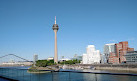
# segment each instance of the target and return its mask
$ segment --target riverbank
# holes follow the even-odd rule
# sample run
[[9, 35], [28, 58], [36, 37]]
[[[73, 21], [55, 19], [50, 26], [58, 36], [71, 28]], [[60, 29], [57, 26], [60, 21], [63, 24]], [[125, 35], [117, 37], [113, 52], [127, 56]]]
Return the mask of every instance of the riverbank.
[[112, 70], [125, 71], [136, 71], [137, 73], [137, 68], [133, 68], [125, 67], [95, 67], [97, 71], [98, 70]]
[[[95, 65], [91, 65], [89, 66], [95, 67], [96, 70], [112, 70], [125, 71], [136, 71], [137, 73], [137, 64], [93, 64]], [[84, 66], [86, 66], [85, 64]]]
[[47, 73], [52, 71], [47, 71], [49, 70], [53, 70], [46, 67], [31, 67], [26, 71], [29, 73]]
[[125, 71], [136, 71], [137, 73], [137, 64], [79, 64], [75, 65], [64, 65], [66, 66], [62, 65], [61, 64], [60, 68], [69, 69], [88, 69], [101, 70], [112, 70]]
[[48, 73], [52, 71], [29, 71], [29, 70], [26, 72], [31, 73], [37, 74], [42, 73]]
[[51, 66], [43, 67], [33, 67], [29, 68], [27, 72], [32, 73], [47, 73], [53, 71], [59, 71], [59, 67], [55, 65]]

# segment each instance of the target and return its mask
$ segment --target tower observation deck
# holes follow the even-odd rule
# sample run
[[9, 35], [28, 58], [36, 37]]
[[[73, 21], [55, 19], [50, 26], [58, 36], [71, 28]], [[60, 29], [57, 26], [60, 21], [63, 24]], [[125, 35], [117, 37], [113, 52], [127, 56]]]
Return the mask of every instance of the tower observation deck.
[[59, 28], [57, 24], [56, 23], [56, 15], [55, 18], [55, 25], [54, 23], [52, 28], [55, 34], [55, 43], [54, 56], [54, 63], [58, 64], [58, 60], [57, 47], [57, 32]]

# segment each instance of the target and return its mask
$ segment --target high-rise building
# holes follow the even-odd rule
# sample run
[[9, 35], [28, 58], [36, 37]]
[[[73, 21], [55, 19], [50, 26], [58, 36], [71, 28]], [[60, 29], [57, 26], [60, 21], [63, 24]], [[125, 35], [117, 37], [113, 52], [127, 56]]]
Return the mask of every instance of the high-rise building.
[[130, 51], [134, 51], [134, 48], [129, 48], [128, 46], [128, 42], [126, 41], [122, 41], [124, 42], [120, 42], [116, 44], [115, 45], [116, 51], [117, 52], [113, 53], [114, 52], [110, 53], [109, 59], [109, 63], [114, 63], [112, 64], [116, 63], [114, 64], [122, 63], [126, 62], [125, 54]]
[[35, 63], [38, 59], [38, 55], [36, 53], [34, 56], [34, 61]]
[[33, 62], [35, 67], [36, 62], [38, 59], [38, 55], [35, 54], [33, 57]]
[[106, 64], [107, 62], [107, 60], [105, 54], [100, 54], [101, 58], [101, 64]]
[[116, 44], [116, 57], [117, 55], [119, 59], [119, 63], [125, 62], [126, 60], [125, 56], [124, 55], [129, 51], [134, 51], [134, 48], [129, 48], [128, 46], [128, 42], [126, 41], [122, 42], [118, 42], [120, 43]]
[[108, 63], [117, 64], [119, 64], [119, 59], [117, 55], [116, 57], [116, 53], [110, 53]]
[[125, 53], [126, 63], [131, 63], [129, 64], [133, 63], [131, 64], [137, 64], [137, 51], [130, 51], [129, 53], [128, 51], [126, 55]]
[[55, 23], [52, 28], [54, 30], [55, 36], [55, 43], [54, 56], [54, 63], [58, 64], [58, 60], [57, 47], [57, 32], [59, 28], [57, 24], [56, 23], [56, 15], [55, 17]]
[[112, 53], [116, 53], [116, 50], [115, 43], [111, 43], [109, 44], [105, 44], [104, 49], [104, 54], [106, 58], [106, 63], [108, 63], [109, 57], [111, 52]]
[[93, 45], [88, 45], [87, 49], [87, 53], [85, 54], [83, 54], [83, 56], [82, 60], [83, 64], [96, 64], [100, 63], [101, 59], [100, 55], [100, 51], [99, 50], [95, 50], [95, 46]]

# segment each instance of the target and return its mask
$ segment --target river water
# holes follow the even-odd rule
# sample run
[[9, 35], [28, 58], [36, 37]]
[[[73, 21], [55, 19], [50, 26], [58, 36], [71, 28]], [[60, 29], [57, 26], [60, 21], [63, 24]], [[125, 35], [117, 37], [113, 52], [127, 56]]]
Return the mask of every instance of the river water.
[[[28, 67], [16, 67], [16, 70], [15, 67], [9, 67], [11, 68], [7, 67], [9, 68], [4, 67], [6, 68], [1, 68], [0, 71], [0, 75], [6, 77], [14, 79], [21, 81], [137, 81], [137, 76], [120, 75], [113, 75], [99, 74], [85, 73], [81, 73], [65, 72], [57, 72], [41, 73], [28, 73], [27, 70]], [[107, 72], [114, 73], [132, 73], [137, 74], [136, 72], [116, 71], [108, 71], [96, 70], [92, 70], [86, 69], [88, 70], [80, 70], [78, 71], [91, 72], [105, 72], [109, 73]]]

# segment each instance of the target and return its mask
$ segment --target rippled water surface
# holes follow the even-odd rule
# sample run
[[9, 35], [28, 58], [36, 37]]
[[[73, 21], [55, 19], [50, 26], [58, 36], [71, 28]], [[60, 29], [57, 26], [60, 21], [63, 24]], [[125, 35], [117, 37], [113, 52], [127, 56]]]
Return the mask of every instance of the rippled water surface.
[[[15, 67], [11, 68], [13, 69], [9, 68], [11, 69], [8, 68], [0, 69], [0, 74], [1, 76], [10, 77], [8, 78], [16, 79], [22, 81], [137, 81], [137, 76], [133, 76], [121, 75], [114, 75], [98, 74], [84, 73], [80, 73], [64, 72], [57, 72], [41, 73], [28, 73], [27, 70], [28, 67], [16, 67], [16, 70]], [[88, 70], [83, 70], [81, 71], [87, 72], [105, 72], [109, 73], [107, 72], [116, 73], [137, 73], [135, 72], [118, 71], [106, 71], [96, 70], [92, 70], [86, 69]], [[80, 71], [82, 70], [78, 70]]]

